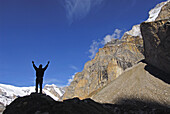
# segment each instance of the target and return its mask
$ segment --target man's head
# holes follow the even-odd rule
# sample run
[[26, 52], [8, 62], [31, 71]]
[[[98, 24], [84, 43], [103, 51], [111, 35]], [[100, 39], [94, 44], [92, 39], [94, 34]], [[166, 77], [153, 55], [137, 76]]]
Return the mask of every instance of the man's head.
[[42, 64], [41, 65], [40, 63], [39, 68], [42, 68]]

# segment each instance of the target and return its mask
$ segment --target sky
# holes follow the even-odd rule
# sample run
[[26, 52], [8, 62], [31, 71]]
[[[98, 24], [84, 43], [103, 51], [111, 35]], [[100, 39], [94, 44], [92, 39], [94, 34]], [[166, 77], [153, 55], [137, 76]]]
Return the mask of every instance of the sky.
[[85, 63], [94, 58], [95, 54], [98, 50], [100, 48], [112, 38], [118, 38], [120, 39], [124, 32], [129, 31], [134, 24], [139, 24], [148, 18], [148, 12], [159, 3], [166, 0], [0, 0], [0, 83], [23, 87], [24, 86], [35, 86], [35, 71], [32, 66], [32, 61], [34, 61], [37, 67], [42, 63], [44, 67], [49, 60], [50, 62], [49, 66], [45, 72], [44, 80], [44, 84], [55, 84], [60, 87], [68, 85], [75, 73], [82, 71]]

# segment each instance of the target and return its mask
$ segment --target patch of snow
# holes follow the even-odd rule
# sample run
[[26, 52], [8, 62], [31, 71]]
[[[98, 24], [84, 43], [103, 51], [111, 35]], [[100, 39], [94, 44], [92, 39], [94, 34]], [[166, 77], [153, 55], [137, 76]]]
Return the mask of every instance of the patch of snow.
[[50, 85], [46, 84], [45, 87], [46, 88], [42, 90], [46, 90], [45, 89], [49, 91], [52, 89], [54, 89], [56, 93], [58, 93], [60, 97], [62, 97], [64, 93], [64, 91], [61, 91], [63, 90], [59, 88], [55, 85], [54, 84]]
[[55, 91], [61, 96], [63, 96], [63, 92], [62, 94], [59, 88], [54, 88]]
[[59, 98], [55, 96], [47, 90], [43, 89], [43, 90], [45, 94], [50, 96], [52, 98], [57, 101], [59, 100]]
[[128, 35], [134, 36], [138, 36], [143, 37], [141, 35], [140, 28], [140, 24], [136, 25], [134, 25], [131, 30], [126, 32]]

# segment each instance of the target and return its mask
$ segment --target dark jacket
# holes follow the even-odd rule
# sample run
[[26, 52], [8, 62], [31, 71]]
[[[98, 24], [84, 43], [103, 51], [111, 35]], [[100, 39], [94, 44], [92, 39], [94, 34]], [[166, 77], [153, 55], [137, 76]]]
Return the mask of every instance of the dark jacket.
[[39, 78], [43, 78], [44, 72], [47, 68], [48, 67], [48, 63], [44, 68], [37, 68], [34, 63], [33, 66], [36, 71], [36, 77]]

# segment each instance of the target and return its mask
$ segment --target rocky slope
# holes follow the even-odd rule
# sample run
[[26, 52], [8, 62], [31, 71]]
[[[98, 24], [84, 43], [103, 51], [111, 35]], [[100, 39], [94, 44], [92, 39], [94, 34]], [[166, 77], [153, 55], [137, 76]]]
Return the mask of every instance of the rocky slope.
[[[149, 66], [148, 65], [144, 63], [140, 63], [128, 69], [123, 73], [115, 80], [105, 87], [95, 95], [92, 97], [95, 101], [105, 103], [115, 103], [122, 99], [140, 99], [141, 101], [146, 100], [149, 102], [156, 102], [165, 105], [170, 106], [170, 85], [164, 82], [151, 74], [146, 70], [144, 69]], [[157, 69], [157, 70], [159, 74], [159, 69]]]
[[[92, 97], [95, 93], [115, 79], [123, 72], [128, 68], [131, 67], [141, 60], [144, 59], [143, 52], [144, 54], [143, 41], [140, 30], [140, 25], [136, 25], [132, 27], [132, 30], [125, 32], [121, 39], [122, 40], [114, 39], [102, 48], [98, 50], [100, 51], [96, 54], [95, 58], [85, 64], [83, 71], [76, 74], [73, 81], [67, 89], [64, 95], [64, 99], [76, 97], [83, 98]], [[148, 22], [160, 19], [169, 18], [170, 11], [169, 8], [169, 4], [170, 4], [169, 0], [168, 1], [160, 3], [153, 9], [149, 12], [149, 17], [147, 21]]]
[[[51, 98], [48, 96], [41, 94], [31, 94], [31, 95], [18, 98], [8, 106], [7, 107], [3, 114], [113, 114], [132, 113], [148, 113], [161, 114], [170, 113], [170, 109], [168, 109], [168, 107], [152, 102], [149, 103], [138, 101], [138, 105], [134, 104], [129, 105], [123, 104], [104, 104], [98, 103], [90, 99], [79, 100], [78, 98], [70, 99], [62, 101], [64, 102], [59, 102], [55, 101]], [[134, 99], [129, 99], [130, 101], [134, 101]]]

